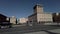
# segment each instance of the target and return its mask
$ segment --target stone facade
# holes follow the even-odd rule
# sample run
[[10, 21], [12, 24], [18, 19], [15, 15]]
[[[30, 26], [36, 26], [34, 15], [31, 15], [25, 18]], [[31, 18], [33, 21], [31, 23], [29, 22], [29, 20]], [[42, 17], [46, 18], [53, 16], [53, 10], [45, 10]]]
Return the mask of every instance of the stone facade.
[[33, 14], [29, 16], [28, 17], [28, 22], [29, 24], [33, 24], [33, 22], [37, 22], [37, 13]]
[[52, 18], [52, 14], [49, 14], [46, 13], [42, 14], [37, 14], [37, 21], [40, 22], [53, 22]]

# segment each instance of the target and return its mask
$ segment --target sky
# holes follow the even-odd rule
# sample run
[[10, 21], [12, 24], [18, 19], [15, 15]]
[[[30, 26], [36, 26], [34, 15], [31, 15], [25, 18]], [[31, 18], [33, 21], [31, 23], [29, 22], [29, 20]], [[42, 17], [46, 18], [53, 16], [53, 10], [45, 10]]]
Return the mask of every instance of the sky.
[[32, 14], [34, 10], [33, 9], [34, 5], [38, 4], [42, 4], [44, 9], [43, 8], [44, 12], [52, 12], [52, 13], [56, 12], [60, 12], [60, 0], [0, 0], [0, 13], [5, 15], [9, 17], [14, 16], [17, 18], [27, 17]]

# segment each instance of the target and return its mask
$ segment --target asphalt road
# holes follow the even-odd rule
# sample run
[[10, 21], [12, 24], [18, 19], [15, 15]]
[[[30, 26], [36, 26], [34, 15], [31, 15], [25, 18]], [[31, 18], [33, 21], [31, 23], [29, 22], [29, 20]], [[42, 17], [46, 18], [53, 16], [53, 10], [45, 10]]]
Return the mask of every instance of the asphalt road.
[[[60, 34], [60, 33], [52, 32], [49, 30], [59, 29], [60, 29], [60, 26], [52, 26], [42, 25], [40, 26], [31, 26], [33, 27], [29, 26], [15, 26], [11, 28], [6, 28], [0, 29], [0, 34]], [[59, 30], [55, 30], [57, 31]]]

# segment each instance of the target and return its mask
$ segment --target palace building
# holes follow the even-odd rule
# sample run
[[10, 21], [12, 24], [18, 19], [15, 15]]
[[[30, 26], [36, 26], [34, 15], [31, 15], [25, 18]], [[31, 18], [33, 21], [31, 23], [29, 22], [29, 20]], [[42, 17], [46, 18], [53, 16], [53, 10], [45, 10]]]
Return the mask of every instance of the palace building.
[[32, 15], [28, 16], [28, 23], [31, 24], [40, 24], [44, 23], [53, 22], [52, 15], [51, 13], [45, 13], [43, 10], [43, 6], [39, 4], [38, 4], [33, 7], [34, 11]]

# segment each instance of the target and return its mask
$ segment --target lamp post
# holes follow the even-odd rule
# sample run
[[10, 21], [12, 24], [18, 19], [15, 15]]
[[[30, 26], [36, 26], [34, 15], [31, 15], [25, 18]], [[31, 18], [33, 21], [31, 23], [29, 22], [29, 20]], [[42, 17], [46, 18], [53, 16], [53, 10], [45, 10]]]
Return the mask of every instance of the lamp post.
[[56, 13], [57, 23], [58, 26], [59, 24], [59, 18], [58, 20], [59, 16], [58, 18], [59, 14], [60, 13]]

